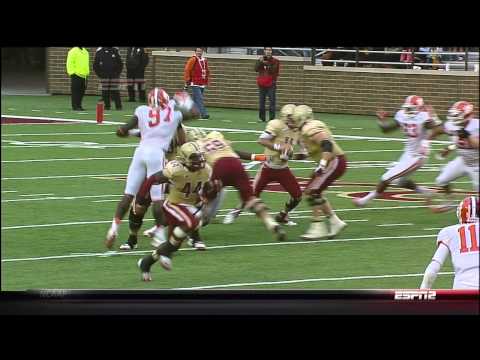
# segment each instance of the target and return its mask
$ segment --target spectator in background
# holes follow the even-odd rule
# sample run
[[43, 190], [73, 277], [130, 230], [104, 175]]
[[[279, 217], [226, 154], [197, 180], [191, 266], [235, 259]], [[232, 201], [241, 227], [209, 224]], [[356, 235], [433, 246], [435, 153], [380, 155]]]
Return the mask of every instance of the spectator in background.
[[99, 47], [96, 52], [93, 67], [93, 69], [100, 79], [102, 90], [102, 98], [104, 102], [106, 110], [111, 110], [110, 99], [114, 99], [116, 110], [121, 110], [122, 106], [119, 89], [120, 89], [120, 75], [123, 68], [123, 64], [117, 47]]
[[82, 107], [82, 100], [85, 93], [87, 80], [89, 73], [89, 54], [86, 48], [82, 47], [74, 47], [68, 51], [66, 66], [67, 72], [71, 79], [71, 100], [72, 110], [85, 111]]
[[255, 71], [258, 72], [257, 80], [257, 84], [259, 88], [259, 117], [260, 121], [265, 122], [266, 120], [266, 109], [265, 107], [266, 97], [269, 97], [269, 119], [271, 120], [275, 119], [276, 95], [276, 83], [279, 73], [280, 61], [272, 56], [273, 47], [264, 47], [264, 55], [258, 59], [255, 65]]
[[[432, 64], [441, 64], [442, 62], [442, 55], [437, 53], [445, 51], [440, 47], [435, 47], [437, 48], [432, 49]], [[432, 66], [432, 70], [436, 70], [443, 67], [437, 66]]]
[[195, 55], [190, 58], [185, 65], [184, 76], [185, 85], [184, 89], [187, 90], [189, 85], [191, 87], [193, 100], [199, 111], [202, 119], [207, 119], [210, 117], [204, 105], [204, 101], [203, 100], [205, 87], [208, 85], [210, 72], [209, 73], [208, 61], [203, 56], [203, 48], [197, 47], [195, 51]]
[[431, 48], [429, 47], [419, 47], [419, 56], [422, 62], [427, 63], [432, 63], [432, 56], [430, 52], [431, 52]]
[[404, 68], [410, 69], [413, 61], [414, 59], [414, 57], [412, 53], [415, 50], [412, 48], [407, 48], [402, 50], [402, 54], [400, 54], [400, 62], [404, 63], [405, 64]]
[[149, 58], [143, 47], [128, 47], [127, 52], [126, 66], [127, 70], [127, 86], [129, 99], [128, 102], [135, 102], [135, 87], [137, 87], [139, 96], [139, 101], [144, 103], [146, 102], [145, 89], [145, 69], [149, 62]]

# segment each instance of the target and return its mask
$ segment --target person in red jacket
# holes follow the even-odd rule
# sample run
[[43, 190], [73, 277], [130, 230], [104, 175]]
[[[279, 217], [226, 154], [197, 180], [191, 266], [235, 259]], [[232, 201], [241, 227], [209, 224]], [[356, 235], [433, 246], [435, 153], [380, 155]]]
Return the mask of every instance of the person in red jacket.
[[210, 117], [204, 105], [203, 96], [205, 88], [208, 84], [210, 72], [209, 73], [208, 61], [203, 56], [203, 48], [196, 47], [195, 54], [187, 61], [184, 72], [185, 90], [187, 90], [189, 85], [191, 87], [193, 100], [199, 111], [202, 119], [207, 119]]
[[276, 93], [276, 83], [279, 73], [280, 63], [278, 59], [272, 57], [272, 47], [264, 47], [264, 55], [258, 59], [255, 65], [255, 71], [258, 72], [257, 80], [257, 84], [259, 88], [259, 115], [260, 121], [265, 122], [266, 120], [266, 113], [265, 106], [266, 98], [268, 95], [269, 101], [269, 119], [271, 120], [275, 119]]

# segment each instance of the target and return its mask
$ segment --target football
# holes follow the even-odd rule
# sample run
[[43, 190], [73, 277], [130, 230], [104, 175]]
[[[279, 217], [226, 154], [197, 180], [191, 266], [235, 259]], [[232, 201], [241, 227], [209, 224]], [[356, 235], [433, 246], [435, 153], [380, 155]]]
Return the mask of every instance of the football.
[[292, 158], [294, 152], [292, 147], [291, 146], [287, 146], [282, 152], [280, 155], [280, 159], [283, 160], [288, 160]]
[[175, 94], [173, 98], [174, 99], [176, 104], [176, 108], [183, 113], [187, 113], [191, 112], [194, 106], [194, 103], [191, 97], [187, 92], [183, 91], [175, 93]]
[[201, 193], [201, 197], [207, 200], [212, 200], [216, 197], [218, 193], [222, 188], [222, 184], [220, 180], [213, 180], [206, 182], [202, 188]]

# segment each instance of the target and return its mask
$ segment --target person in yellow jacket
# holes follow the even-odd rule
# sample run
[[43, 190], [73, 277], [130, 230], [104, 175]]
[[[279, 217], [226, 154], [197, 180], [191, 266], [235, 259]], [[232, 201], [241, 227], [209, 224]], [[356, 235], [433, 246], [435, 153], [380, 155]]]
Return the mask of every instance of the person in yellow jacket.
[[82, 105], [82, 100], [85, 93], [87, 78], [90, 72], [89, 67], [89, 54], [86, 48], [82, 47], [74, 47], [68, 51], [66, 64], [67, 72], [71, 79], [71, 101], [73, 110], [79, 110], [83, 111]]

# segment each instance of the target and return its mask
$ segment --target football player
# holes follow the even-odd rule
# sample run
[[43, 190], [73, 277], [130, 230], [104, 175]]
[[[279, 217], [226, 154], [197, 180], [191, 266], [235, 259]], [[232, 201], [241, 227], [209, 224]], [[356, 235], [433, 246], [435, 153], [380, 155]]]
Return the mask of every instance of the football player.
[[188, 235], [201, 227], [201, 210], [203, 203], [201, 196], [212, 174], [212, 169], [206, 162], [205, 158], [199, 146], [194, 142], [187, 142], [180, 147], [176, 160], [169, 162], [164, 169], [148, 178], [146, 183], [141, 187], [140, 196], [146, 194], [154, 183], [160, 184], [170, 183], [169, 193], [163, 206], [169, 227], [167, 240], [159, 244], [152, 253], [139, 260], [138, 265], [141, 270], [143, 281], [151, 281], [150, 268], [158, 260], [164, 269], [171, 270], [172, 266], [171, 257], [179, 248]]
[[416, 95], [412, 95], [407, 97], [401, 109], [395, 114], [394, 123], [387, 124], [386, 120], [387, 113], [383, 111], [377, 111], [378, 123], [383, 133], [387, 133], [395, 130], [401, 128], [407, 138], [403, 154], [395, 165], [382, 175], [381, 179], [376, 188], [363, 197], [353, 199], [353, 203], [359, 207], [363, 207], [374, 198], [381, 197], [383, 192], [392, 184], [405, 188], [413, 190], [418, 193], [423, 194], [427, 199], [434, 195], [432, 191], [418, 185], [410, 179], [407, 178], [425, 164], [428, 159], [430, 148], [430, 141], [428, 140], [429, 130], [441, 126], [441, 122], [431, 111], [427, 111], [422, 98]]
[[[229, 186], [235, 187], [239, 192], [240, 197], [244, 207], [253, 212], [263, 221], [267, 229], [275, 234], [278, 240], [282, 241], [286, 239], [285, 232], [281, 227], [268, 213], [268, 209], [262, 200], [253, 195], [253, 190], [250, 184], [248, 176], [240, 160], [241, 159], [251, 159], [252, 154], [246, 152], [233, 150], [228, 140], [218, 131], [213, 131], [203, 136], [198, 136], [196, 142], [200, 147], [205, 155], [207, 163], [213, 168], [212, 180], [216, 180], [222, 187]], [[209, 222], [216, 212], [222, 199], [217, 197], [209, 205], [206, 212], [209, 216], [205, 222]], [[219, 196], [222, 196], [220, 192]]]
[[[264, 131], [259, 138], [258, 143], [265, 148], [263, 161], [265, 161], [256, 176], [254, 182], [254, 196], [259, 197], [261, 193], [270, 182], [278, 182], [289, 193], [290, 197], [289, 201], [285, 204], [285, 208], [276, 215], [275, 220], [281, 224], [288, 225], [297, 225], [288, 219], [288, 213], [296, 207], [300, 202], [302, 197], [302, 193], [299, 185], [295, 177], [288, 166], [288, 161], [293, 155], [293, 146], [299, 143], [299, 132], [293, 121], [292, 117], [296, 106], [293, 103], [282, 106], [280, 119], [276, 119], [269, 121]], [[231, 224], [241, 214], [242, 208], [238, 207], [227, 214], [224, 220], [224, 224]]]
[[[128, 171], [126, 186], [123, 197], [118, 204], [111, 226], [107, 233], [105, 241], [106, 247], [110, 249], [118, 236], [118, 230], [122, 220], [130, 207], [134, 197], [138, 192], [144, 179], [163, 169], [165, 161], [165, 155], [179, 125], [182, 120], [198, 117], [198, 111], [193, 106], [185, 107], [185, 103], [193, 104], [187, 93], [177, 93], [172, 101], [169, 96], [162, 88], [153, 88], [148, 95], [148, 105], [138, 106], [130, 121], [117, 129], [117, 135], [124, 136], [132, 129], [139, 127], [141, 140], [139, 145], [136, 149]], [[161, 202], [163, 195], [161, 185], [156, 185], [151, 188], [151, 198], [154, 204], [153, 208], [157, 219], [161, 219]], [[156, 223], [161, 226], [161, 221]]]
[[[331, 238], [337, 235], [337, 234], [348, 225], [338, 218], [328, 200], [323, 196], [323, 192], [337, 179], [341, 177], [345, 172], [347, 167], [347, 161], [343, 151], [334, 140], [332, 134], [326, 124], [313, 118], [313, 111], [308, 105], [300, 105], [295, 108], [292, 118], [301, 135], [301, 140], [308, 152], [308, 156], [313, 160], [318, 161], [318, 165], [315, 169], [304, 191], [308, 201], [313, 210], [313, 214], [311, 226], [301, 238], [312, 240], [326, 237]], [[323, 222], [321, 217], [323, 212], [327, 221]]]
[[[461, 176], [468, 175], [471, 179], [474, 191], [479, 192], [479, 119], [474, 117], [474, 109], [472, 104], [466, 101], [458, 101], [452, 105], [448, 111], [447, 120], [442, 127], [438, 127], [430, 136], [432, 138], [440, 134], [449, 134], [453, 143], [441, 151], [441, 158], [445, 158], [450, 151], [456, 150], [458, 155], [455, 159], [449, 162], [443, 169], [435, 181], [436, 185], [443, 188], [448, 197], [451, 189], [450, 183]], [[451, 209], [447, 203], [446, 205], [432, 206], [433, 212], [441, 212]]]
[[[137, 194], [133, 201], [129, 214], [129, 236], [127, 242], [123, 244], [118, 248], [121, 250], [132, 250], [137, 248], [138, 238], [138, 232], [142, 225], [144, 217], [151, 203], [151, 199], [148, 193], [144, 198], [140, 198]], [[174, 160], [179, 146], [185, 143], [186, 137], [184, 127], [180, 124], [174, 137], [171, 142], [169, 147], [165, 155], [165, 160], [166, 162]], [[163, 227], [158, 227], [155, 225], [151, 228], [144, 231], [144, 236], [152, 237], [158, 231], [160, 235], [156, 237], [160, 237], [164, 232]], [[164, 202], [166, 192], [168, 192], [168, 184], [162, 184], [161, 188], [162, 190], [162, 194], [159, 201]], [[155, 246], [158, 239], [151, 242]], [[166, 220], [163, 215], [162, 220]], [[162, 222], [166, 225], [165, 221]]]
[[446, 227], [440, 231], [437, 237], [437, 248], [434, 254], [431, 262], [426, 269], [424, 275], [420, 288], [425, 289], [431, 289], [440, 269], [449, 255], [451, 256], [451, 260], [455, 273], [453, 284], [453, 289], [479, 289], [479, 198], [476, 196], [470, 196], [461, 201], [457, 209], [457, 216], [459, 224]]

